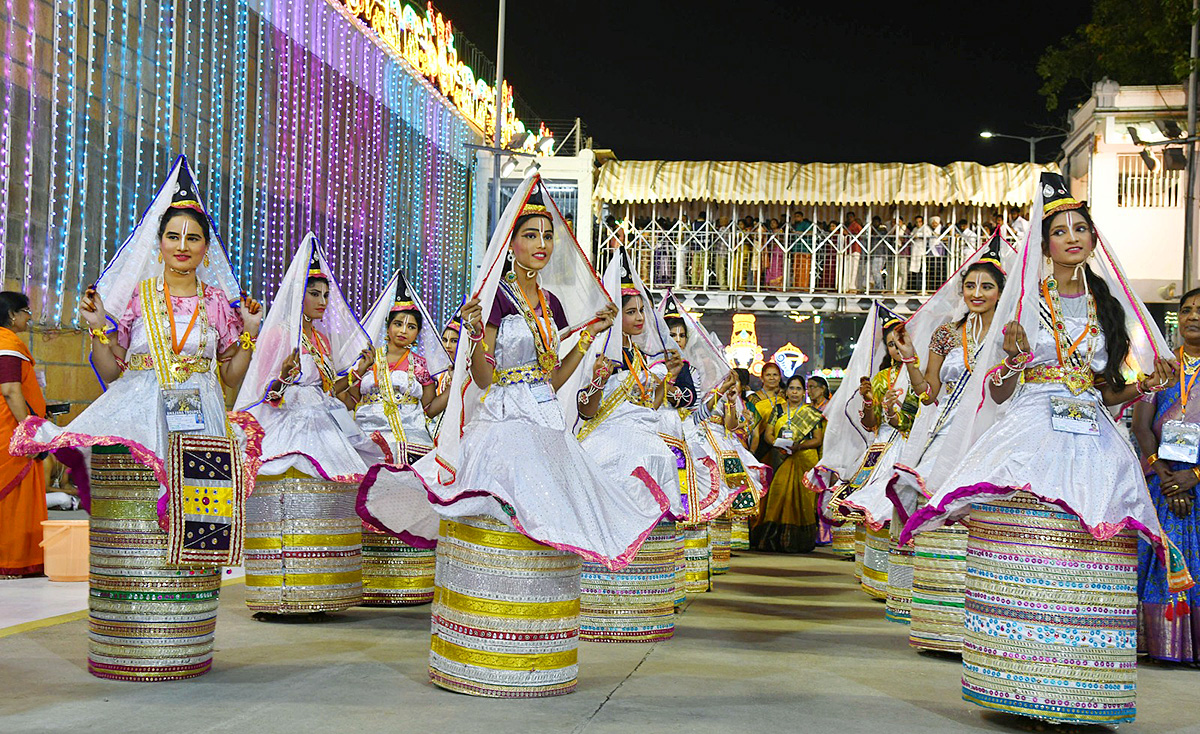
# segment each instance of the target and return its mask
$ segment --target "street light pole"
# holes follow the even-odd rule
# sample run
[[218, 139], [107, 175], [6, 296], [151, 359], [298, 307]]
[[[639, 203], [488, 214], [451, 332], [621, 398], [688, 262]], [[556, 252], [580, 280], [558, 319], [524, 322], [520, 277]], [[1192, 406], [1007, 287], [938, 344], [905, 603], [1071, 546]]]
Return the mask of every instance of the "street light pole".
[[[1029, 163], [1032, 164], [1036, 163], [1036, 144], [1042, 141], [1058, 137], [1062, 137], [1066, 133], [1059, 133], [1043, 136], [1015, 136], [990, 132], [985, 130], [979, 133], [980, 137], [987, 139], [994, 138], [1006, 138], [1026, 141], [1029, 146]], [[1193, 0], [1199, 3], [1200, 0]]]
[[495, 228], [498, 224], [501, 194], [500, 190], [502, 145], [504, 44], [505, 30], [506, 0], [499, 0], [497, 53], [496, 66], [496, 104], [494, 117], [493, 156], [493, 172], [492, 183], [493, 187], [490, 210], [490, 219], [491, 227]]

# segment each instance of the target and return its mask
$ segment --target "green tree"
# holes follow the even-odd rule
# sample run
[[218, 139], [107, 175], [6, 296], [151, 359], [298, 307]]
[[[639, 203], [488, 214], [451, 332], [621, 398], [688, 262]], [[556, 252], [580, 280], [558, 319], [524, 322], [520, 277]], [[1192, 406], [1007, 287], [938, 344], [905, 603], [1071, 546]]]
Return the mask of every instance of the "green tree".
[[1192, 8], [1192, 0], [1094, 0], [1091, 20], [1075, 29], [1058, 43], [1046, 49], [1036, 67], [1043, 84], [1039, 91], [1046, 99], [1047, 109], [1053, 110], [1088, 97], [1095, 82], [1107, 77], [1124, 84], [1174, 84], [1187, 77], [1189, 70], [1189, 49]]

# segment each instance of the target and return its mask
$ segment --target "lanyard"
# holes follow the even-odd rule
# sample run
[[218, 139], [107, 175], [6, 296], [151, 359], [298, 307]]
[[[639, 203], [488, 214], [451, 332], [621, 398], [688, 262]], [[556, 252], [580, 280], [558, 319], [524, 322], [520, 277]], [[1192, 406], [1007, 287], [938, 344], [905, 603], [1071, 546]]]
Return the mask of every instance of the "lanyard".
[[[639, 375], [639, 371], [643, 363], [640, 351], [635, 345], [632, 349], [623, 351], [624, 364], [633, 376], [643, 401], [646, 402], [650, 399], [647, 390]], [[632, 352], [635, 356], [631, 363], [628, 352]]]
[[[1060, 338], [1060, 332], [1065, 332], [1065, 325], [1057, 313], [1046, 281], [1043, 281], [1041, 285], [1043, 296], [1047, 304], [1054, 327], [1054, 336], [1057, 356], [1060, 366], [1066, 366], [1063, 356]], [[1071, 345], [1066, 354], [1068, 358], [1075, 353], [1090, 329], [1086, 327]]]
[[[170, 330], [173, 350], [177, 355], [181, 352], [196, 322], [200, 309], [200, 301], [198, 300], [188, 325], [181, 340], [176, 340], [176, 327], [173, 304], [166, 279], [164, 277], [163, 282], [163, 289], [166, 302], [170, 316]], [[198, 298], [204, 298], [202, 285], [198, 290]]]
[[541, 319], [533, 310], [521, 287], [514, 283], [514, 289], [532, 317], [537, 327], [539, 338], [544, 348], [543, 353], [552, 353], [556, 351], [552, 343], [553, 316], [550, 311], [542, 289], [538, 287], [538, 300], [541, 313]]
[[1190, 392], [1198, 376], [1200, 376], [1200, 369], [1197, 369], [1191, 376], [1190, 380], [1185, 380], [1185, 362], [1187, 361], [1182, 347], [1180, 347], [1179, 355], [1181, 396], [1182, 406], [1182, 415], [1186, 419], [1188, 403]]

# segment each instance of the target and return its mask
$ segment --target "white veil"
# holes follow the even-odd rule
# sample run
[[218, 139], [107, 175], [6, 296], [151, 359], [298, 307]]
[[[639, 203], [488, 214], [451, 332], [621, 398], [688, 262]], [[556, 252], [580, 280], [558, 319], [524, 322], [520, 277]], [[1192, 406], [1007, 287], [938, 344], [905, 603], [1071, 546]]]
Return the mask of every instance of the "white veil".
[[[660, 312], [654, 308], [654, 302], [635, 268], [630, 266], [626, 250], [621, 245], [617, 255], [611, 259], [603, 275], [604, 288], [613, 303], [620, 305], [622, 298], [622, 284], [629, 281], [642, 297], [645, 311], [645, 325], [641, 334], [631, 339], [652, 362], [662, 359], [668, 349], [679, 350], [669, 334], [669, 330]], [[603, 354], [611, 361], [620, 362], [624, 359], [622, 319], [619, 314], [604, 339]]]
[[435, 377], [450, 368], [451, 361], [442, 343], [440, 331], [435, 331], [436, 322], [432, 320], [420, 296], [407, 280], [402, 271], [398, 269], [386, 285], [363, 319], [363, 327], [374, 346], [384, 346], [387, 342], [387, 327], [388, 317], [402, 287], [406, 300], [411, 300], [420, 313], [422, 320], [414, 350], [424, 359], [430, 375]]
[[[1002, 348], [1004, 335], [1002, 328], [992, 328], [985, 339], [966, 390], [963, 404], [948, 428], [944, 440], [948, 443], [940, 449], [936, 460], [923, 477], [928, 487], [940, 487], [978, 437], [995, 423], [1007, 407], [992, 400], [986, 385], [990, 370], [1006, 356]], [[1066, 193], [1057, 174], [1043, 174], [1034, 200], [1028, 235], [1010, 271], [1010, 278], [997, 305], [992, 324], [1004, 325], [1015, 320], [1019, 322], [1033, 345], [1042, 326], [1039, 315], [1040, 283], [1047, 274], [1042, 253], [1042, 227], [1045, 199]], [[1155, 356], [1170, 356], [1170, 351], [1162, 335], [1141, 301], [1132, 291], [1123, 269], [1096, 226], [1096, 254], [1091, 267], [1107, 284], [1112, 295], [1123, 307], [1131, 347], [1125, 366], [1141, 373], [1151, 373]]]
[[678, 313], [684, 324], [687, 336], [686, 346], [682, 349], [682, 357], [695, 369], [699, 376], [699, 383], [695, 387], [699, 396], [717, 387], [728, 374], [731, 368], [725, 357], [724, 351], [718, 337], [705, 329], [694, 316], [682, 308], [672, 293], [668, 292], [659, 304], [658, 313], [665, 319], [667, 314]]
[[[933, 332], [943, 324], [956, 322], [964, 316], [967, 310], [960, 288], [961, 275], [971, 266], [985, 256], [995, 243], [1000, 256], [1001, 268], [1008, 278], [1017, 260], [1017, 251], [1001, 234], [998, 228], [984, 245], [975, 250], [920, 309], [910, 322], [909, 332], [912, 337], [917, 355], [928, 355]], [[933, 406], [922, 406], [909, 433], [909, 439], [905, 444], [896, 463], [911, 467], [916, 465], [925, 451], [929, 440], [942, 412], [942, 405]], [[998, 323], [994, 317], [991, 325]]]
[[[517, 219], [532, 194], [538, 191], [554, 225], [554, 250], [549, 261], [538, 274], [539, 285], [557, 297], [566, 315], [569, 327], [561, 332], [560, 354], [574, 347], [575, 340], [566, 339], [595, 319], [595, 314], [611, 302], [590, 262], [578, 244], [573, 233], [536, 172], [532, 173], [522, 181], [502, 213], [472, 286], [471, 296], [479, 299], [486, 320], [491, 311], [503, 273], [506, 256]], [[460, 442], [463, 429], [478, 405], [478, 388], [467, 389], [468, 365], [473, 345], [465, 330], [458, 345], [448, 403], [433, 455], [438, 464], [437, 481], [443, 485], [453, 484], [460, 461]], [[574, 391], [559, 390], [559, 403], [565, 407], [570, 403], [573, 414], [576, 397]]]
[[826, 489], [839, 480], [849, 479], [875, 435], [862, 427], [859, 416], [864, 404], [858, 387], [863, 378], [870, 379], [874, 373], [885, 349], [882, 337], [882, 323], [888, 312], [875, 301], [871, 306], [840, 385], [823, 410], [827, 423], [821, 462], [810, 473], [810, 478], [819, 489]]
[[332, 365], [338, 374], [345, 374], [353, 365], [361, 352], [370, 342], [339, 288], [315, 235], [310, 232], [305, 237], [292, 259], [262, 325], [255, 352], [235, 403], [236, 410], [246, 410], [261, 402], [271, 381], [277, 378], [284, 359], [300, 345], [304, 298], [310, 266], [314, 259], [329, 281], [329, 294], [326, 312], [315, 326], [330, 340]]
[[115, 323], [125, 312], [143, 280], [162, 276], [163, 264], [160, 260], [158, 229], [161, 220], [177, 194], [197, 202], [209, 222], [210, 239], [207, 253], [208, 263], [197, 270], [197, 277], [207, 285], [219, 288], [224, 291], [229, 302], [236, 305], [240, 299], [241, 290], [233, 271], [224, 245], [204, 203], [185, 156], [180, 155], [149, 205], [126, 240], [122, 243], [101, 273], [95, 285], [109, 316]]

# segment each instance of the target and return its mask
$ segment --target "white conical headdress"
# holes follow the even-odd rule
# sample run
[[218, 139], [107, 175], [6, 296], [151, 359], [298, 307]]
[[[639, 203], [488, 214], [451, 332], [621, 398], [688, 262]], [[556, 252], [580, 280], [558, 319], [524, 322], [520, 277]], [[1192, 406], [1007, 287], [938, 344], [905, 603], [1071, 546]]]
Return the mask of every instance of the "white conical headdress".
[[[662, 358], [668, 349], [677, 350], [677, 346], [669, 335], [669, 330], [661, 315], [654, 307], [654, 303], [649, 292], [635, 269], [631, 267], [625, 248], [621, 246], [604, 271], [603, 281], [606, 292], [613, 303], [620, 305], [626, 292], [641, 296], [645, 313], [645, 324], [641, 334], [631, 339], [652, 361]], [[622, 318], [618, 316], [604, 338], [603, 355], [612, 361], [621, 362], [623, 358], [624, 333], [622, 327]]]
[[[486, 321], [497, 296], [497, 290], [504, 275], [506, 258], [518, 218], [525, 212], [531, 196], [538, 192], [543, 203], [537, 207], [540, 213], [550, 217], [554, 227], [554, 249], [549, 261], [538, 274], [539, 285], [557, 297], [566, 315], [569, 326], [559, 334], [564, 339], [559, 353], [574, 348], [574, 340], [568, 341], [566, 337], [576, 333], [593, 320], [597, 312], [611, 303], [596, 273], [537, 173], [533, 172], [522, 181], [502, 213], [471, 289], [471, 297], [478, 298]], [[453, 483], [457, 468], [460, 464], [459, 451], [463, 427], [471, 418], [479, 403], [475, 392], [467, 392], [468, 361], [474, 344], [464, 333], [459, 342], [445, 418], [440, 429], [435, 455], [439, 468], [437, 481], [445, 485]], [[559, 403], [574, 412], [575, 392], [564, 389], [559, 391]]]
[[682, 356], [699, 374], [700, 384], [695, 385], [698, 393], [702, 394], [717, 387], [728, 374], [731, 368], [726, 359], [723, 347], [716, 335], [706, 330], [694, 316], [680, 307], [674, 295], [668, 292], [659, 305], [658, 312], [665, 322], [667, 315], [677, 315], [682, 319], [687, 335], [686, 345], [682, 351]]
[[333, 368], [341, 375], [351, 368], [362, 350], [369, 345], [369, 340], [340, 290], [314, 234], [308, 233], [298, 248], [280, 284], [260, 331], [255, 352], [235, 404], [236, 410], [245, 410], [261, 402], [271, 381], [277, 378], [284, 359], [300, 345], [304, 297], [311, 269], [318, 271], [329, 282], [329, 294], [325, 315], [313, 325], [330, 340]]
[[164, 215], [171, 207], [193, 209], [202, 213], [209, 223], [210, 238], [207, 254], [209, 263], [197, 269], [197, 276], [204, 284], [222, 289], [231, 305], [239, 302], [241, 290], [216, 227], [209, 216], [186, 158], [180, 154], [149, 206], [143, 213], [130, 235], [117, 250], [100, 275], [95, 285], [110, 318], [117, 320], [123, 315], [142, 281], [162, 275], [164, 265], [159, 259], [160, 254], [158, 228]]
[[451, 361], [445, 350], [441, 340], [441, 332], [436, 330], [436, 324], [430, 317], [416, 290], [412, 288], [401, 270], [397, 270], [363, 319], [363, 326], [373, 345], [386, 347], [389, 316], [395, 311], [398, 304], [404, 304], [404, 308], [416, 310], [421, 314], [421, 326], [414, 349], [425, 361], [429, 374], [435, 376], [450, 368]]

